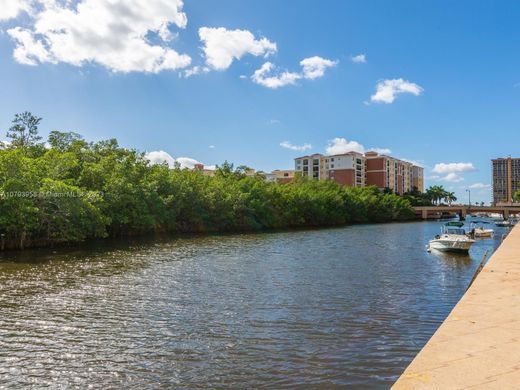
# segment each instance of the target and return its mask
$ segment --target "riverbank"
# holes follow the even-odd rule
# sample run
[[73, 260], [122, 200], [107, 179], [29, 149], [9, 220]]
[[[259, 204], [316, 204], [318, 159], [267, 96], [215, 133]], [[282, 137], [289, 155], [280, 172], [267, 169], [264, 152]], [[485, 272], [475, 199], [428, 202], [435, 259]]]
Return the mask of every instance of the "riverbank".
[[425, 222], [416, 216], [414, 217], [405, 217], [398, 220], [393, 220], [373, 222], [369, 221], [349, 223], [338, 225], [302, 226], [294, 227], [270, 228], [239, 230], [229, 230], [221, 231], [211, 230], [202, 232], [198, 231], [190, 232], [145, 232], [141, 234], [135, 234], [115, 236], [99, 237], [94, 237], [79, 241], [69, 241], [56, 242], [45, 240], [26, 241], [24, 248], [20, 248], [19, 243], [11, 241], [3, 245], [0, 239], [0, 253], [12, 253], [26, 250], [51, 249], [77, 249], [85, 247], [118, 245], [118, 243], [126, 243], [131, 242], [137, 244], [144, 244], [152, 242], [165, 242], [177, 239], [187, 239], [204, 238], [221, 237], [252, 234], [256, 235], [282, 233], [292, 233], [321, 230], [339, 229], [358, 226], [377, 224], [409, 223], [414, 222], [418, 223]]
[[520, 226], [516, 226], [493, 255], [474, 282], [449, 315], [395, 384], [392, 389], [501, 389], [518, 388], [520, 379]]
[[357, 223], [397, 221], [411, 219], [414, 215], [409, 201], [395, 194], [383, 193], [374, 187], [344, 187], [330, 180], [315, 180], [298, 176], [289, 184], [270, 183], [261, 173], [251, 175], [246, 167], [236, 167], [226, 162], [209, 174], [204, 171], [151, 163], [142, 152], [121, 147], [113, 140], [88, 143], [77, 134], [58, 133], [49, 138], [49, 148], [39, 144], [14, 148], [0, 149], [0, 249], [21, 249], [79, 242], [97, 238], [142, 236], [155, 233], [160, 234], [245, 232], [284, 229], [340, 226]]

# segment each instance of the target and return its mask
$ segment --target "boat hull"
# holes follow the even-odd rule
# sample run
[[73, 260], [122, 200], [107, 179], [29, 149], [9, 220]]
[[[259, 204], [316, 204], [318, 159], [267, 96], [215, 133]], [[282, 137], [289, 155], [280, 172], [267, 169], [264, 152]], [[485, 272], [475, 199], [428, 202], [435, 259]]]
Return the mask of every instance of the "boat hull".
[[494, 232], [492, 231], [484, 231], [480, 232], [475, 232], [475, 237], [480, 238], [489, 238], [493, 237]]
[[474, 242], [472, 241], [456, 241], [436, 240], [432, 240], [429, 244], [429, 250], [436, 250], [446, 252], [468, 252]]
[[509, 227], [513, 226], [509, 223], [506, 223], [498, 222], [494, 224], [498, 227]]

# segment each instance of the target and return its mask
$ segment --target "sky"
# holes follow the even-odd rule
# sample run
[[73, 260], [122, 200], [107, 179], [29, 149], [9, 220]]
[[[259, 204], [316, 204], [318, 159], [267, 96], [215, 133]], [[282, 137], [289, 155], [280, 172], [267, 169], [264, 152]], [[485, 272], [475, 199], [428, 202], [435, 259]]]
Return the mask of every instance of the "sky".
[[491, 201], [491, 158], [519, 155], [520, 93], [520, 2], [512, 1], [371, 0], [367, 1], [247, 0], [0, 0], [0, 139], [4, 137], [15, 113], [28, 110], [43, 118], [40, 130], [44, 136], [53, 130], [78, 132], [91, 142], [116, 137], [123, 146], [145, 151], [152, 160], [178, 161], [189, 167], [196, 160], [210, 166], [227, 161], [265, 171], [294, 168], [293, 159], [304, 154], [376, 150], [424, 165], [427, 185], [443, 185], [465, 202], [470, 188], [472, 201]]

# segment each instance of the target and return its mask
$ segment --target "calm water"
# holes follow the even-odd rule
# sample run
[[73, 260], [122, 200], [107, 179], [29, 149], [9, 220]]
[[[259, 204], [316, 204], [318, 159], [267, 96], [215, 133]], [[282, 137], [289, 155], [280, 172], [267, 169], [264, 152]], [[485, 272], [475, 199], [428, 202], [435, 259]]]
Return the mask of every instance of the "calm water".
[[64, 388], [216, 388], [387, 388], [392, 384], [446, 316], [465, 290], [485, 249], [493, 249], [500, 243], [501, 229], [497, 238], [480, 241], [472, 248], [470, 256], [428, 254], [425, 250], [426, 241], [439, 232], [440, 222], [416, 222], [404, 224], [368, 225], [325, 230], [181, 239], [76, 250], [34, 251], [0, 254], [0, 386], [11, 388], [43, 387]]

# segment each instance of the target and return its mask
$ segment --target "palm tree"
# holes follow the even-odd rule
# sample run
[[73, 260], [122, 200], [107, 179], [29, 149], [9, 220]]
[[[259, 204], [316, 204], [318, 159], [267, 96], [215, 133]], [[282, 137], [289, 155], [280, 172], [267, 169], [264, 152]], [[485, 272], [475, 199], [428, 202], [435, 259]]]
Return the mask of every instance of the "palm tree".
[[447, 193], [445, 189], [441, 186], [436, 185], [429, 188], [428, 188], [426, 192], [432, 201], [434, 203], [438, 205], [439, 204], [441, 200], [445, 198]]
[[458, 199], [457, 198], [454, 193], [455, 192], [446, 192], [445, 195], [444, 199], [451, 207], [452, 202], [454, 202]]

